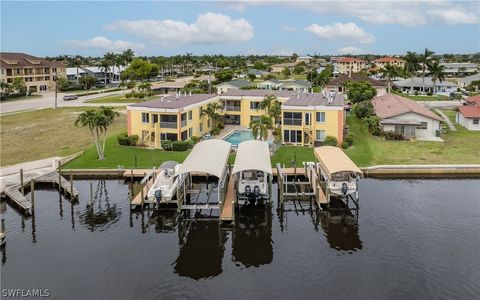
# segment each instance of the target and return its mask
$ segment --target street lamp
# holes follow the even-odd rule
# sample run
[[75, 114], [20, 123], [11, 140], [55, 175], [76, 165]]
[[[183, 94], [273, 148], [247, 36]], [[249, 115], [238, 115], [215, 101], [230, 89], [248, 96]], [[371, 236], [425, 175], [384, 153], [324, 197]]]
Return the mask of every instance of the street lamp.
[[55, 97], [54, 108], [52, 109], [56, 109], [57, 107], [57, 83], [58, 77], [57, 79], [57, 74], [55, 71], [53, 74], [52, 72], [53, 79], [55, 82]]

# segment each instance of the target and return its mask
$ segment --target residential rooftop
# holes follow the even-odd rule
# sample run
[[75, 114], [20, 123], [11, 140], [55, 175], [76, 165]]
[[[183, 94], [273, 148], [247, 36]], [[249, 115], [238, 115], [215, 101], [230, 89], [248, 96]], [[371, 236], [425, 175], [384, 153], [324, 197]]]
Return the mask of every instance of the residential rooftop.
[[170, 95], [157, 99], [147, 101], [135, 104], [129, 105], [129, 107], [143, 107], [147, 108], [168, 109], [178, 109], [207, 100], [218, 96], [215, 94], [193, 94], [191, 95]]
[[287, 106], [318, 106], [322, 105], [323, 106], [342, 106], [343, 108], [344, 102], [344, 98], [343, 94], [337, 93], [311, 93], [307, 94], [298, 94], [291, 97], [282, 105]]
[[480, 106], [474, 105], [476, 106], [462, 106], [458, 107], [458, 111], [466, 118], [480, 118]]
[[379, 80], [374, 79], [370, 77], [354, 73], [355, 74], [347, 75], [341, 75], [337, 77], [332, 79], [329, 83], [328, 86], [342, 86], [348, 81], [356, 81], [354, 82], [364, 81], [369, 82], [372, 86], [377, 87], [385, 87], [388, 85], [384, 82]]
[[7, 68], [9, 67], [13, 68], [26, 67], [66, 67], [62, 62], [52, 61], [37, 57], [27, 54], [23, 53], [7, 52], [0, 52], [0, 57], [2, 68]]
[[415, 113], [430, 118], [440, 121], [444, 120], [423, 106], [412, 100], [393, 94], [386, 94], [381, 96], [378, 96], [372, 99], [372, 105], [374, 106], [375, 114], [379, 117], [383, 119], [390, 118], [408, 113]]
[[340, 58], [336, 60], [336, 62], [340, 62], [341, 63], [346, 62], [344, 63], [349, 62], [367, 62], [364, 60], [359, 58], [349, 57], [342, 57], [344, 58]]
[[[425, 77], [424, 82], [422, 78], [418, 77], [413, 77], [415, 78], [401, 79], [403, 80], [394, 81], [394, 85], [401, 87], [433, 87], [433, 82], [431, 78], [432, 77]], [[453, 83], [446, 81], [441, 82], [437, 80], [435, 86], [438, 87], [445, 86], [443, 87], [448, 87], [455, 86], [455, 83]]]
[[377, 59], [373, 60], [373, 62], [382, 63], [400, 62], [404, 62], [404, 60], [399, 58], [391, 57], [384, 57]]
[[216, 86], [218, 86], [227, 84], [233, 86], [240, 88], [252, 85], [252, 82], [246, 80], [240, 79], [235, 79], [237, 80], [233, 80], [221, 83]]
[[264, 97], [269, 94], [273, 95], [277, 97], [282, 97], [284, 98], [293, 96], [295, 93], [294, 91], [284, 90], [276, 90], [256, 89], [252, 89], [248, 90], [240, 90], [228, 91], [220, 95], [221, 96], [237, 96]]

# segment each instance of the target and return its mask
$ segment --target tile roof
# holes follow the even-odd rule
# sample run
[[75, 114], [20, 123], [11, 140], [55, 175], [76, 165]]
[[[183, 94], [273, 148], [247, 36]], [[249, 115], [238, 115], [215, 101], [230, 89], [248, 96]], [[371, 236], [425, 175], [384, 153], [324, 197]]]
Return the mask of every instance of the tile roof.
[[458, 111], [466, 118], [480, 118], [480, 106], [460, 106], [459, 108], [458, 106]]
[[332, 79], [329, 83], [328, 86], [341, 86], [348, 81], [365, 81], [369, 82], [372, 86], [377, 87], [386, 87], [387, 85], [385, 82], [377, 80], [367, 76], [363, 76], [359, 74], [351, 74], [351, 76], [347, 75], [342, 75]]
[[359, 58], [349, 57], [342, 57], [344, 58], [340, 58], [336, 61], [339, 62], [367, 62], [364, 60]]
[[338, 93], [332, 93], [333, 101], [329, 104], [329, 95], [326, 93], [311, 93], [307, 94], [298, 94], [291, 97], [282, 105], [289, 106], [317, 106], [321, 105], [334, 106], [342, 106], [343, 108], [344, 102], [344, 98], [343, 94]]
[[220, 95], [223, 96], [242, 96], [259, 97], [263, 97], [267, 95], [271, 94], [277, 97], [290, 97], [294, 95], [295, 93], [294, 91], [282, 90], [276, 90], [256, 89], [252, 89], [250, 90], [239, 90], [229, 91], [222, 94]]
[[477, 96], [471, 96], [466, 99], [466, 100], [468, 104], [469, 105], [473, 105], [480, 106], [480, 95], [475, 95]]
[[[424, 83], [422, 78], [418, 77], [413, 77], [415, 78], [409, 78], [396, 81], [392, 82], [397, 86], [402, 87], [433, 87], [433, 83], [431, 79], [431, 77], [425, 77]], [[457, 84], [446, 81], [441, 82], [437, 81], [436, 83], [436, 87], [440, 87], [442, 86], [446, 87], [450, 87], [457, 86], [455, 85]]]
[[412, 100], [393, 94], [386, 94], [384, 95], [375, 97], [371, 101], [374, 107], [375, 113], [379, 118], [385, 119], [412, 112], [430, 118], [440, 121], [443, 119], [441, 118], [423, 106]]
[[221, 83], [216, 86], [218, 86], [226, 84], [234, 86], [240, 88], [252, 85], [252, 82], [246, 80], [240, 79], [236, 80], [233, 80]]
[[129, 107], [144, 107], [149, 108], [172, 109], [178, 109], [197, 103], [213, 98], [218, 96], [215, 94], [193, 94], [191, 95], [181, 95], [177, 97], [176, 95], [170, 95], [157, 99], [147, 101], [129, 105]]
[[34, 67], [66, 67], [62, 62], [51, 61], [24, 53], [4, 52], [0, 52], [1, 67], [3, 68]]
[[404, 62], [404, 60], [402, 59], [397, 58], [393, 57], [384, 57], [382, 58], [376, 59], [372, 62], [385, 63], [394, 62], [401, 61], [399, 62]]

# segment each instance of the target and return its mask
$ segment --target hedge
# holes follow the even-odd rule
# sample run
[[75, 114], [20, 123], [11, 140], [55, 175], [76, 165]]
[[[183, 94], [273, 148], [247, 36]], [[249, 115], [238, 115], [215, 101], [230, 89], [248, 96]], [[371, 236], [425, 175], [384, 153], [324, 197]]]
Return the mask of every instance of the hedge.
[[130, 146], [135, 146], [139, 138], [138, 135], [134, 135], [128, 136], [127, 133], [122, 133], [117, 136], [117, 140], [119, 145]]

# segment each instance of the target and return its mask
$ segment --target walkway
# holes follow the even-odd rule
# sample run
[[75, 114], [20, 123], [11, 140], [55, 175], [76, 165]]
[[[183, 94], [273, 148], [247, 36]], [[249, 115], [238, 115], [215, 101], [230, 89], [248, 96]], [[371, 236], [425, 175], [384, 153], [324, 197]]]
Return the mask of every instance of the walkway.
[[450, 129], [450, 130], [455, 131], [456, 131], [456, 128], [449, 118], [440, 110], [435, 108], [433, 108], [434, 111], [442, 117]]

